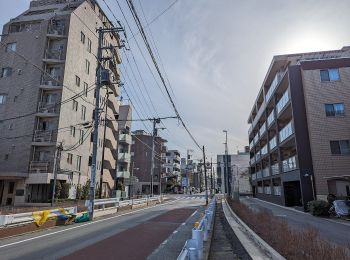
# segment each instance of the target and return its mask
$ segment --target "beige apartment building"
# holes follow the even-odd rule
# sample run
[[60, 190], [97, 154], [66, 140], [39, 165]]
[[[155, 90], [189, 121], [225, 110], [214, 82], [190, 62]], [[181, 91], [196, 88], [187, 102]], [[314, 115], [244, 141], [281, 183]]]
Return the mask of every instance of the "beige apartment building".
[[350, 47], [344, 47], [339, 50], [275, 56], [273, 59], [248, 119], [251, 126], [249, 130], [250, 154], [250, 168], [253, 191], [256, 197], [272, 202], [289, 206], [306, 206], [307, 202], [314, 199], [326, 199], [327, 195], [331, 193], [341, 197], [350, 196], [349, 188], [350, 184]]
[[[96, 57], [98, 45], [95, 28], [113, 26], [96, 1], [70, 0], [31, 0], [29, 9], [5, 25], [0, 47], [0, 198], [1, 205], [17, 205], [25, 203], [48, 202], [51, 198], [53, 179], [53, 168], [56, 147], [62, 144], [63, 150], [58, 161], [59, 168], [57, 179], [62, 183], [70, 183], [69, 198], [75, 198], [77, 189], [85, 184], [90, 177], [92, 146], [92, 125], [95, 100]], [[120, 93], [117, 85], [104, 85], [101, 90], [101, 119], [105, 118], [103, 111], [107, 111], [107, 121], [102, 120], [99, 130], [99, 136], [96, 180], [100, 181], [100, 175], [103, 171], [103, 196], [109, 196], [115, 188], [116, 150], [118, 137], [118, 123], [113, 120], [118, 118], [119, 110], [118, 97]], [[119, 78], [117, 65], [121, 62], [117, 48], [104, 49], [103, 55], [106, 59], [104, 66], [109, 68], [111, 81], [116, 82]], [[119, 38], [117, 34], [105, 34], [104, 47], [119, 46]], [[106, 123], [104, 162], [102, 164], [103, 130]]]

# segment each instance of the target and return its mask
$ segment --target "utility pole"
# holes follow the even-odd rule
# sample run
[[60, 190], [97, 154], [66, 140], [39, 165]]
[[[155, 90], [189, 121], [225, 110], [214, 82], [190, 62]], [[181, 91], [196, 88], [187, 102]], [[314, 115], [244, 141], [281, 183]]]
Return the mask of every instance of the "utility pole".
[[211, 167], [210, 174], [211, 182], [210, 189], [211, 187], [210, 194], [211, 196], [213, 192], [213, 172], [212, 161], [212, 157], [211, 159], [211, 165], [210, 163]]
[[159, 123], [160, 123], [160, 119], [153, 118], [152, 121], [153, 121], [153, 125], [152, 142], [152, 155], [151, 162], [151, 188], [150, 186], [151, 194], [152, 198], [153, 196], [153, 189], [154, 177], [153, 179], [154, 173], [154, 164], [155, 146], [155, 138], [157, 135], [157, 131], [156, 124]]
[[[100, 105], [100, 89], [102, 85], [102, 72], [104, 69], [101, 65], [104, 59], [102, 51], [106, 49], [111, 49], [117, 47], [119, 48], [123, 46], [111, 46], [107, 47], [103, 46], [104, 33], [116, 33], [124, 31], [123, 27], [108, 28], [104, 28], [100, 27], [97, 31], [98, 31], [98, 44], [97, 59], [96, 78], [95, 101], [94, 121], [93, 136], [93, 148], [92, 157], [91, 174], [90, 183], [89, 202], [88, 211], [90, 220], [93, 220], [94, 206], [95, 193], [96, 177], [97, 153], [98, 143], [98, 129], [99, 125]], [[104, 84], [107, 82], [103, 82]]]
[[103, 144], [102, 151], [102, 157], [100, 173], [100, 178], [99, 193], [99, 197], [101, 200], [102, 196], [103, 180], [103, 178], [104, 163], [105, 147], [106, 128], [107, 124], [107, 114], [108, 104], [109, 96], [109, 92], [107, 89], [107, 93], [105, 103], [105, 109], [104, 126]]
[[59, 166], [61, 156], [61, 152], [63, 149], [62, 143], [60, 143], [56, 148], [54, 158], [53, 173], [54, 177], [53, 184], [53, 188], [51, 202], [51, 206], [54, 206], [55, 197], [56, 193], [56, 187], [57, 177], [57, 173], [60, 167]]
[[225, 173], [227, 174], [224, 174], [225, 180], [225, 193], [231, 194], [230, 189], [229, 179], [228, 164], [228, 152], [227, 135], [227, 130], [223, 130], [223, 133], [224, 131], [226, 137], [225, 142], [225, 157], [224, 161], [225, 167]]
[[205, 148], [203, 145], [203, 155], [204, 165], [205, 181], [205, 193], [206, 201], [206, 205], [208, 205], [208, 191], [207, 187], [208, 189], [207, 180], [207, 174], [205, 156]]

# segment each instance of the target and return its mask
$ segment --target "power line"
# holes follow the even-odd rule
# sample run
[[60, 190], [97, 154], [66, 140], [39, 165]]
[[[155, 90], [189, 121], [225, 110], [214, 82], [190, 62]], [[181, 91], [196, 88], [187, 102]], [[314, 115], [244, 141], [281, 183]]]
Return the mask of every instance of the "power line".
[[164, 78], [160, 70], [151, 48], [148, 40], [143, 28], [142, 24], [140, 20], [133, 4], [131, 0], [126, 0], [130, 10], [138, 27], [152, 60], [155, 67], [164, 87], [174, 110], [176, 115], [177, 115], [183, 126], [193, 141], [200, 150], [202, 150], [202, 148], [198, 143], [184, 122], [178, 111], [172, 98], [169, 92], [169, 90]]

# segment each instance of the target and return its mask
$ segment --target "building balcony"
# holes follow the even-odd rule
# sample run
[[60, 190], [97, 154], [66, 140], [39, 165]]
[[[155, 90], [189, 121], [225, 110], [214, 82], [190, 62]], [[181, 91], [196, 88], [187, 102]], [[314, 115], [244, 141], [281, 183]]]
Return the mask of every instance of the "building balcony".
[[256, 173], [256, 177], [257, 179], [261, 179], [262, 177], [262, 171], [259, 171]]
[[249, 145], [250, 150], [252, 150], [252, 149], [254, 146], [254, 141], [252, 140]]
[[283, 161], [282, 162], [282, 171], [285, 172], [296, 170], [297, 168], [296, 156], [293, 156]]
[[280, 143], [282, 143], [284, 141], [290, 136], [294, 133], [294, 129], [292, 121], [291, 121], [280, 131], [279, 136]]
[[49, 25], [47, 33], [47, 37], [55, 39], [65, 38], [67, 37], [65, 27], [64, 25], [51, 25], [53, 24]]
[[130, 154], [128, 153], [118, 153], [118, 161], [121, 162], [129, 163], [130, 161]]
[[49, 167], [50, 163], [47, 161], [32, 161], [30, 162], [29, 171], [31, 173], [47, 173], [49, 171]]
[[60, 50], [46, 50], [45, 55], [43, 61], [48, 64], [60, 64], [65, 62], [65, 56], [63, 50], [59, 49]]
[[268, 166], [266, 169], [265, 167], [262, 171], [262, 176], [265, 177], [269, 177], [270, 175], [270, 169]]
[[251, 124], [248, 130], [248, 136], [250, 136], [252, 132], [253, 128], [253, 127]]
[[130, 178], [130, 172], [128, 171], [117, 171], [117, 173], [116, 177], [119, 178]]
[[281, 196], [281, 186], [273, 186], [273, 194], [277, 196]]
[[256, 180], [256, 173], [252, 174], [252, 179], [253, 181]]
[[55, 117], [59, 115], [59, 108], [57, 104], [55, 103], [51, 104], [46, 102], [39, 102], [38, 107], [38, 111], [37, 116], [42, 117]]
[[279, 173], [279, 164], [277, 163], [273, 164], [271, 167], [271, 171], [272, 175], [278, 175]]
[[271, 187], [269, 186], [264, 186], [264, 193], [270, 195], [271, 193]]
[[278, 85], [282, 79], [283, 77], [283, 72], [277, 72], [274, 79], [273, 80], [265, 96], [265, 100], [267, 104], [273, 95]]
[[125, 143], [130, 145], [132, 143], [132, 139], [130, 135], [126, 134], [120, 134], [119, 136], [119, 140], [121, 143]]
[[267, 143], [261, 150], [261, 155], [263, 156], [267, 154], [268, 152], [268, 148]]
[[257, 188], [258, 192], [259, 193], [263, 193], [263, 187], [259, 187]]
[[256, 153], [255, 158], [256, 162], [258, 162], [261, 158], [261, 152], [260, 151]]
[[267, 124], [269, 128], [273, 123], [275, 120], [275, 115], [274, 110], [272, 110], [267, 119]]
[[259, 131], [260, 137], [261, 137], [265, 134], [266, 130], [266, 123], [264, 122], [260, 128]]
[[277, 104], [276, 108], [277, 110], [277, 114], [280, 114], [281, 113], [288, 103], [290, 99], [289, 97], [289, 93], [288, 89], [287, 89]]
[[275, 135], [269, 142], [270, 151], [274, 149], [277, 145], [277, 138]]
[[255, 164], [255, 156], [250, 159], [250, 163], [251, 165]]
[[34, 133], [33, 138], [33, 142], [32, 144], [36, 146], [51, 146], [56, 144], [56, 142], [54, 140], [54, 131], [52, 130], [46, 131], [48, 130], [35, 130]]
[[62, 76], [47, 74], [43, 73], [41, 80], [40, 87], [41, 89], [54, 90], [59, 90], [63, 88], [63, 78]]
[[254, 138], [253, 140], [255, 145], [256, 144], [257, 144], [259, 140], [259, 134], [257, 133]]

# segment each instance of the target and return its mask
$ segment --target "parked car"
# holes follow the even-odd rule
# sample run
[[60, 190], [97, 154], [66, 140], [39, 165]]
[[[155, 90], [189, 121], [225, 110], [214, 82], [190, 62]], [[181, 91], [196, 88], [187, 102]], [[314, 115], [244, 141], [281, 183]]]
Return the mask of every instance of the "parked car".
[[334, 200], [331, 207], [329, 211], [331, 215], [335, 216], [339, 218], [346, 218], [350, 217], [350, 201], [348, 200]]

